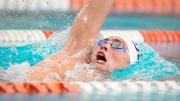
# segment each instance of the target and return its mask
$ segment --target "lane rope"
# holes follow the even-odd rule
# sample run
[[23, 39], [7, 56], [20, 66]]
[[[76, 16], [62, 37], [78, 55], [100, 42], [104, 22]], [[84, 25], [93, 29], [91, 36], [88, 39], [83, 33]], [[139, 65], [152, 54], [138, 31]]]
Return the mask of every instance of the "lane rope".
[[[178, 0], [115, 0], [114, 3], [114, 4], [112, 8], [112, 12], [123, 14], [131, 13], [144, 14], [152, 14], [161, 15], [159, 14], [168, 15], [172, 14], [176, 15], [180, 15], [180, 1]], [[78, 11], [89, 1], [87, 0], [71, 0], [71, 10], [74, 11]]]
[[[35, 43], [40, 42], [47, 39], [55, 32], [62, 32], [59, 30], [23, 30], [0, 30], [0, 45], [1, 47], [5, 46], [9, 46], [13, 45], [20, 46]], [[124, 36], [125, 36], [134, 41], [147, 42], [179, 42], [180, 40], [180, 30], [171, 31], [169, 30], [102, 30], [103, 35], [117, 34], [121, 34]]]
[[0, 83], [0, 93], [8, 93], [6, 94], [13, 93], [76, 93], [78, 92], [78, 88], [74, 85], [70, 84], [66, 82], [49, 83], [30, 83], [32, 82], [20, 83], [11, 82], [9, 83]]
[[95, 81], [87, 82], [77, 81], [69, 83], [65, 82], [47, 83], [32, 83], [28, 82], [24, 83], [13, 83], [15, 82], [7, 83], [0, 83], [0, 93], [10, 94], [11, 93], [26, 93], [24, 94], [33, 93], [83, 93], [87, 94], [88, 93], [109, 94], [116, 94], [126, 92], [144, 92], [148, 93], [155, 92], [161, 93], [172, 92], [180, 92], [180, 82], [178, 81], [140, 81], [128, 80], [124, 80], [122, 81], [115, 81], [117, 82], [111, 81], [105, 81], [99, 82]]

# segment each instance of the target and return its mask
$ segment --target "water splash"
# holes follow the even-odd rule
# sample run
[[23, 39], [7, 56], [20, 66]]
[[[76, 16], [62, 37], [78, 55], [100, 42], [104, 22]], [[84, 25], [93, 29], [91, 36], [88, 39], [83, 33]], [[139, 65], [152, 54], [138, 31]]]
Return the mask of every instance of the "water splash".
[[41, 43], [36, 43], [28, 45], [22, 46], [14, 46], [4, 47], [0, 47], [0, 67], [4, 68], [5, 70], [9, 68], [10, 64], [20, 64], [24, 62], [27, 62], [32, 66], [41, 61], [49, 55], [55, 53], [61, 49], [62, 49], [64, 45], [69, 34], [70, 28], [69, 29], [62, 32], [55, 32], [49, 39], [44, 41]]
[[3, 82], [7, 83], [8, 82], [25, 82], [26, 78], [27, 80], [26, 72], [30, 67], [29, 63], [25, 62], [21, 64], [16, 64], [12, 65], [11, 63], [10, 67], [11, 68], [9, 68], [6, 70], [5, 70], [2, 68], [0, 68], [0, 81]]
[[[0, 47], [0, 61], [0, 81], [3, 82], [23, 82], [28, 81], [28, 79], [26, 75], [26, 71], [32, 66], [41, 61], [49, 55], [55, 53], [61, 49], [64, 45], [69, 34], [70, 28], [69, 29], [62, 32], [55, 32], [48, 40], [44, 41], [41, 43], [34, 43], [36, 44], [27, 45], [19, 47], [14, 46], [6, 47]], [[50, 78], [55, 78], [60, 79], [56, 76], [58, 75], [50, 74], [45, 77], [44, 82], [49, 81]], [[32, 81], [35, 82], [39, 82], [37, 81]]]
[[76, 63], [76, 64], [73, 70], [70, 70], [66, 72], [65, 77], [65, 81], [96, 81], [105, 80], [106, 76], [103, 76], [106, 74], [97, 72], [96, 67], [91, 64], [85, 64], [87, 63], [81, 64], [83, 63]]
[[[41, 43], [37, 43], [20, 47], [13, 46], [9, 47], [0, 47], [0, 66], [4, 69], [0, 68], [0, 80], [7, 82], [10, 81], [18, 81], [23, 82], [23, 81], [26, 77], [25, 73], [26, 71], [29, 67], [34, 65], [40, 61], [41, 61], [49, 55], [55, 53], [63, 48], [64, 45], [67, 39], [69, 34], [70, 28], [69, 29], [64, 31], [60, 33], [59, 32], [55, 32], [48, 40], [44, 41]], [[109, 74], [110, 78], [113, 77], [113, 80], [122, 79], [139, 79], [152, 80], [162, 78], [167, 76], [176, 75], [180, 75], [180, 72], [175, 65], [170, 62], [159, 56], [159, 54], [152, 49], [148, 44], [144, 43], [138, 43], [139, 48], [142, 55], [144, 56], [141, 56], [139, 61], [129, 67], [119, 70], [116, 71], [110, 75]], [[73, 71], [69, 71], [66, 73], [66, 77], [67, 76], [65, 80], [74, 79], [74, 80], [78, 80], [80, 76], [80, 72], [84, 73], [84, 71], [88, 71], [86, 77], [90, 78], [94, 75], [93, 72], [92, 65], [88, 64], [83, 64], [77, 63]], [[49, 81], [49, 78], [54, 78], [60, 80], [60, 79], [56, 74], [52, 74], [43, 80], [45, 81]], [[96, 78], [95, 76], [94, 80], [99, 80], [103, 79], [101, 74], [97, 75], [96, 73]], [[80, 54], [77, 54], [73, 57], [78, 57], [81, 55], [81, 51]], [[92, 46], [94, 46], [93, 44], [92, 42]]]

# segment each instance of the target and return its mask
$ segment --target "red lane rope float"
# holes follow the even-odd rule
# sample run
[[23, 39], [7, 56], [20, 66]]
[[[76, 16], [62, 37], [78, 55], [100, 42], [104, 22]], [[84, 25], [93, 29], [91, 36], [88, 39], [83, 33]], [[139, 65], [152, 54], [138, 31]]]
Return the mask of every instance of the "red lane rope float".
[[180, 31], [162, 31], [164, 30], [160, 31], [153, 31], [155, 30], [151, 31], [140, 30], [139, 32], [141, 33], [143, 37], [145, 42], [153, 41], [154, 42], [171, 42], [180, 41]]
[[5, 93], [14, 93], [16, 91], [14, 89], [5, 84], [1, 84], [0, 82], [0, 92]]
[[48, 83], [28, 83], [30, 82], [24, 83], [17, 83], [11, 82], [13, 83], [6, 83], [8, 84], [0, 83], [0, 93], [76, 93], [78, 92], [78, 88], [75, 86], [71, 84], [64, 82]]
[[[120, 13], [137, 13], [150, 14], [154, 13], [152, 14], [172, 14], [179, 15], [180, 13], [180, 0], [115, 0], [114, 3], [113, 7], [111, 8], [113, 8], [113, 12]], [[88, 1], [89, 0], [71, 0], [71, 7], [72, 11], [77, 11], [81, 9]]]
[[31, 93], [47, 93], [48, 91], [48, 90], [39, 84], [33, 83], [25, 83], [24, 85], [28, 92]]
[[71, 5], [72, 9], [71, 7], [72, 10], [77, 11], [82, 7], [89, 1], [87, 0], [71, 0]]
[[173, 0], [174, 8], [173, 12], [174, 10], [174, 14], [179, 15], [180, 15], [180, 0]]
[[27, 89], [25, 89], [24, 85], [21, 83], [15, 83], [11, 82], [11, 83], [6, 84], [11, 87], [12, 87], [15, 92], [23, 93], [27, 93], [28, 92]]
[[180, 31], [175, 31], [175, 33], [177, 36], [180, 41]]
[[62, 32], [58, 30], [59, 31], [51, 30], [43, 30], [41, 31], [45, 34], [46, 38], [48, 38], [55, 32]]

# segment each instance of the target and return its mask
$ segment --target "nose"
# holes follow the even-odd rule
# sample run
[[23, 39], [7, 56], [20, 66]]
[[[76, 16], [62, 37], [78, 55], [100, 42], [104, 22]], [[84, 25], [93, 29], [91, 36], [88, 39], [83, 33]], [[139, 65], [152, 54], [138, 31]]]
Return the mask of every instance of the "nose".
[[109, 51], [109, 50], [111, 47], [110, 43], [106, 43], [108, 44], [104, 44], [100, 46], [101, 51], [102, 50]]

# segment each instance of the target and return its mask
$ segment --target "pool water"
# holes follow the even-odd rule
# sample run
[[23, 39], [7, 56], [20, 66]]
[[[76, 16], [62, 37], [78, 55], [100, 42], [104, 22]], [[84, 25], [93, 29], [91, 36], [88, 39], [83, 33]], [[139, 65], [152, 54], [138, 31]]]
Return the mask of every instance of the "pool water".
[[[2, 12], [1, 10], [0, 15], [0, 29], [29, 29], [27, 30], [33, 29], [37, 29], [56, 30], [63, 30], [67, 28], [67, 26], [73, 25], [72, 24], [73, 20], [76, 14], [68, 12]], [[120, 15], [110, 14], [105, 21], [102, 27], [102, 29], [114, 29], [118, 30], [123, 29], [137, 29], [156, 30], [154, 29], [163, 30], [179, 30], [180, 28], [180, 16], [163, 16], [143, 15]]]
[[12, 101], [13, 98], [13, 101], [47, 101], [53, 100], [54, 101], [122, 101], [120, 100], [133, 101], [131, 100], [136, 101], [170, 101], [168, 100], [174, 101], [178, 101], [180, 98], [180, 94], [179, 92], [175, 92], [169, 93], [168, 92], [164, 93], [152, 92], [153, 93], [141, 92], [135, 92], [137, 93], [129, 92], [122, 92], [117, 95], [105, 94], [97, 94], [99, 95], [91, 94], [80, 94], [76, 95], [62, 94], [40, 94], [42, 95], [34, 94], [29, 95], [25, 94], [16, 94], [4, 95], [0, 95], [1, 101]]
[[[66, 12], [48, 12], [50, 13], [44, 12], [3, 12], [1, 13], [0, 14], [0, 25], [1, 23], [0, 29], [22, 29], [22, 30], [26, 29], [30, 30], [33, 29], [54, 30], [64, 30], [66, 31], [69, 26], [71, 25], [75, 15], [74, 13]], [[67, 35], [68, 31], [60, 34], [62, 36], [54, 37], [51, 38], [47, 41], [45, 41], [41, 43], [36, 43], [31, 45], [27, 45], [18, 47], [14, 46], [8, 47], [0, 47], [0, 52], [1, 50], [0, 57], [1, 55], [0, 62], [0, 66], [7, 70], [10, 66], [16, 64], [20, 64], [24, 62], [27, 62], [32, 66], [41, 61], [47, 56], [58, 51], [59, 50], [63, 47], [65, 40], [63, 39], [67, 39], [68, 33]], [[180, 17], [178, 16], [158, 16], [136, 15], [120, 15], [110, 14], [105, 21], [103, 25], [102, 29], [109, 29], [113, 30], [113, 29], [117, 30], [124, 29], [130, 29], [157, 30], [155, 29], [162, 30], [176, 30], [180, 29]], [[180, 67], [180, 52], [179, 54], [180, 48], [177, 48], [180, 44], [176, 42], [176, 44], [174, 43], [160, 43], [158, 44], [152, 42], [148, 44], [153, 47], [156, 51], [160, 53], [160, 56], [164, 57], [168, 59], [174, 63], [178, 67]], [[164, 47], [164, 46], [168, 45], [168, 48]], [[155, 53], [151, 53], [149, 54], [153, 54]], [[130, 72], [129, 70], [128, 73]]]
[[[29, 29], [27, 30], [35, 29], [58, 30], [65, 30], [71, 25], [74, 18], [75, 14], [70, 13], [54, 12], [49, 13], [37, 12], [26, 12], [22, 13], [12, 12], [2, 12], [0, 15], [0, 29]], [[13, 95], [0, 94], [0, 101], [8, 101], [15, 100], [13, 101], [29, 100], [34, 101], [38, 100], [47, 101], [52, 100], [57, 101], [55, 100], [62, 101], [67, 100], [84, 101], [82, 100], [91, 101], [97, 101], [101, 100], [105, 101], [122, 100], [126, 99], [127, 100], [143, 101], [146, 100], [152, 101], [156, 100], [160, 101], [179, 100], [180, 98], [179, 92], [166, 92], [162, 93], [154, 92], [150, 93], [144, 92], [132, 93], [134, 92], [121, 92], [118, 96], [106, 94], [107, 95], [89, 94], [80, 94], [73, 96], [66, 94], [49, 94], [45, 95], [29, 94], [30, 95], [24, 94], [11, 94]], [[180, 17], [176, 16], [158, 16], [136, 15], [116, 15], [110, 14], [103, 25], [102, 29], [141, 29], [152, 30], [156, 29], [161, 30], [180, 30]], [[29, 60], [30, 65], [35, 65], [39, 61], [43, 60], [46, 56], [53, 53], [62, 48], [63, 43], [64, 44], [65, 40], [50, 44], [47, 42], [40, 43], [36, 43], [32, 45], [28, 45], [20, 47], [14, 47], [16, 46], [8, 47], [0, 47], [0, 53], [1, 57], [0, 60], [1, 64], [6, 70], [10, 66], [8, 61], [11, 61], [11, 64], [21, 63]], [[148, 44], [153, 47], [157, 52], [160, 52], [160, 55], [164, 57], [168, 60], [174, 63], [180, 68], [180, 54], [179, 49], [180, 43], [176, 43], [176, 47], [174, 43], [160, 43], [158, 44], [153, 42]], [[62, 39], [66, 39], [66, 36], [61, 36]], [[160, 47], [166, 45], [164, 46], [168, 45], [168, 48]], [[49, 51], [49, 48], [54, 49]], [[49, 41], [53, 41], [50, 38]], [[38, 50], [40, 46], [41, 50]], [[12, 55], [6, 55], [10, 53]], [[18, 55], [22, 53], [24, 55]], [[39, 55], [43, 53], [46, 54]]]

